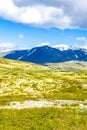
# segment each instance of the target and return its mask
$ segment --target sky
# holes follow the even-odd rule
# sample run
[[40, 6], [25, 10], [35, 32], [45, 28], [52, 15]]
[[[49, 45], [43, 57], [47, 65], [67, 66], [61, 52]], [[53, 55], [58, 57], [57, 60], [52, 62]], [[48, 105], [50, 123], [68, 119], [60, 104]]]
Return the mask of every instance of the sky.
[[0, 51], [6, 51], [18, 49], [30, 49], [37, 46], [46, 45], [56, 47], [60, 45], [74, 46], [78, 46], [83, 47], [87, 49], [87, 0], [4, 0], [0, 0]]

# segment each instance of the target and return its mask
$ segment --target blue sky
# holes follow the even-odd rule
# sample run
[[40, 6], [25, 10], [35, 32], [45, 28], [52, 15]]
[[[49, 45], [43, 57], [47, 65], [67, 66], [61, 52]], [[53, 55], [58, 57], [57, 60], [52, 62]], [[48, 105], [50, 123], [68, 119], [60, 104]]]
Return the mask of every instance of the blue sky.
[[[67, 2], [64, 1], [66, 0], [61, 0], [61, 2], [58, 0], [51, 0], [43, 1], [37, 0], [37, 2], [34, 1], [36, 0], [32, 0], [32, 2], [29, 1], [31, 0], [25, 0], [25, 2], [22, 0], [3, 0], [3, 2], [0, 2], [0, 47], [2, 50], [5, 49], [9, 50], [14, 49], [29, 49], [36, 46], [40, 45], [44, 45], [49, 44], [47, 45], [53, 46], [61, 44], [64, 44], [72, 46], [83, 46], [87, 47], [87, 23], [83, 21], [85, 20], [86, 22], [86, 16], [87, 10], [85, 7], [85, 3], [87, 6], [87, 4], [86, 0], [83, 0], [85, 2], [80, 1], [76, 0], [74, 3], [73, 0], [67, 0]], [[84, 3], [84, 7], [82, 10], [81, 5]], [[75, 7], [76, 3], [77, 5], [75, 10]], [[69, 10], [72, 9], [72, 11]], [[8, 4], [3, 4], [6, 3]]]

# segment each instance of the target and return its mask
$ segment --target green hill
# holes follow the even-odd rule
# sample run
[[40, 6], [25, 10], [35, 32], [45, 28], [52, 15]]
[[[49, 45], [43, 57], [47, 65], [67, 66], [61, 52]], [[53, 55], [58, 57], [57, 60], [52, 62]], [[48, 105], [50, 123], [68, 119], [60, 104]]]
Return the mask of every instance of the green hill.
[[73, 99], [82, 100], [87, 99], [87, 71], [83, 72], [65, 72], [52, 69], [42, 66], [31, 63], [29, 63], [17, 61], [0, 58], [0, 104], [5, 104], [6, 102], [13, 101], [22, 101], [31, 99], [36, 100], [48, 100], [67, 99]]

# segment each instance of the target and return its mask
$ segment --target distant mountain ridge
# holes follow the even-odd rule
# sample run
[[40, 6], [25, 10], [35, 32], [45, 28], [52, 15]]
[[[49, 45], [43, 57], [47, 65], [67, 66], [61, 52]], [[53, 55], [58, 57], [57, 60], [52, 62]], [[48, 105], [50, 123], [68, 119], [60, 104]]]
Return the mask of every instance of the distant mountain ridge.
[[30, 50], [20, 50], [12, 51], [5, 55], [4, 58], [6, 58], [11, 59], [24, 61], [31, 62], [39, 64], [43, 64], [43, 65], [47, 63], [57, 63], [62, 62], [75, 60], [82, 61], [87, 61], [87, 50], [83, 48], [70, 48], [63, 50], [48, 46], [40, 46], [38, 47], [33, 48]]

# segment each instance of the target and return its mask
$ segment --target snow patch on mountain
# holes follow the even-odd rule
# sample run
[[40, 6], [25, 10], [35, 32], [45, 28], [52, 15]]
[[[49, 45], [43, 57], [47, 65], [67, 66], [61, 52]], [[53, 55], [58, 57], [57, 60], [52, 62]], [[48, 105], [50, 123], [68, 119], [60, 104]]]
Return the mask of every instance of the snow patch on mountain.
[[33, 50], [29, 53], [26, 55], [28, 56], [32, 54], [37, 50], [35, 49]]

